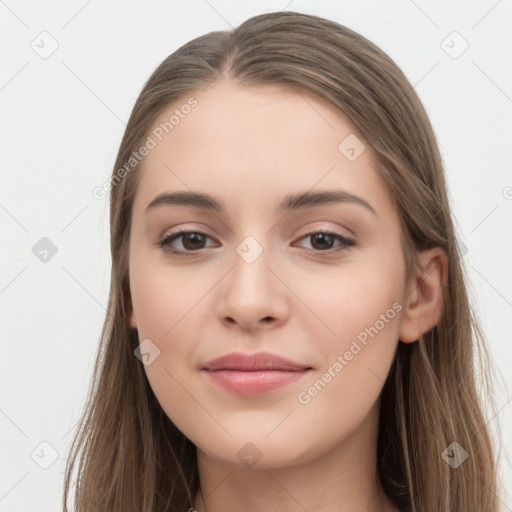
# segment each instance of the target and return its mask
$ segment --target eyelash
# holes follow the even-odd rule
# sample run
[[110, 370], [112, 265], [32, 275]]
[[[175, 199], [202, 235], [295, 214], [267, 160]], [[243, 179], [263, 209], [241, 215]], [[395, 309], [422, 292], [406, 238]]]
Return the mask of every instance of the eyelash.
[[[190, 230], [186, 231], [180, 231], [164, 237], [157, 245], [161, 247], [166, 253], [169, 253], [179, 257], [188, 257], [202, 250], [201, 249], [194, 251], [182, 251], [171, 248], [170, 243], [184, 235], [189, 234], [199, 234], [208, 238], [212, 238], [207, 234], [198, 230]], [[355, 241], [340, 235], [338, 233], [326, 230], [319, 230], [308, 233], [299, 239], [300, 240], [310, 237], [317, 234], [323, 234], [335, 237], [335, 238], [341, 242], [337, 249], [331, 249], [323, 251], [319, 250], [311, 249], [316, 255], [323, 256], [328, 256], [339, 251], [356, 245]]]

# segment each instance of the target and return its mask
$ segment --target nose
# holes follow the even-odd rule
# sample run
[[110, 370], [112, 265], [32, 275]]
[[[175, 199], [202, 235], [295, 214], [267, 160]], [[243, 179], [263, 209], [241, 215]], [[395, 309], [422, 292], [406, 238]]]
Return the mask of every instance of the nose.
[[[263, 250], [254, 260], [244, 254], [244, 247], [241, 243], [234, 255], [232, 267], [217, 289], [217, 303], [215, 312], [220, 321], [230, 328], [237, 328], [244, 331], [265, 330], [278, 327], [284, 324], [289, 316], [290, 298], [290, 291], [284, 283], [285, 279], [280, 276], [279, 266], [275, 259], [271, 259], [271, 251]], [[250, 250], [254, 250], [253, 246]]]

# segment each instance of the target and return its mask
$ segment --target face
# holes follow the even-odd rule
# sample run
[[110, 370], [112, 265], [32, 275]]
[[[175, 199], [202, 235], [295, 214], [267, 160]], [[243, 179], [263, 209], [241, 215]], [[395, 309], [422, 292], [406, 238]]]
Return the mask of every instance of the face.
[[[405, 265], [400, 240], [400, 221], [387, 189], [375, 169], [375, 160], [349, 121], [329, 105], [279, 87], [245, 88], [225, 80], [193, 95], [197, 102], [193, 108], [183, 108], [189, 97], [169, 107], [154, 123], [153, 134], [180, 108], [179, 121], [159, 140], [142, 162], [141, 175], [133, 207], [129, 260], [132, 303], [131, 326], [136, 328], [146, 357], [144, 368], [155, 395], [171, 421], [207, 456], [236, 465], [258, 463], [258, 467], [282, 467], [305, 462], [335, 449], [369, 423], [377, 421], [378, 400], [396, 350], [399, 337], [405, 286]], [[200, 202], [183, 195], [179, 201], [169, 193], [206, 194], [211, 199]], [[314, 198], [291, 200], [307, 193]]]

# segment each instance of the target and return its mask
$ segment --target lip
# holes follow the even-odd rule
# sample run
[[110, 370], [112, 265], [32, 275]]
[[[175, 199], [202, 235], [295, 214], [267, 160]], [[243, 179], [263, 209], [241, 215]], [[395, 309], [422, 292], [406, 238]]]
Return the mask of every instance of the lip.
[[213, 371], [225, 370], [254, 371], [297, 371], [312, 368], [308, 365], [303, 365], [274, 354], [266, 352], [260, 352], [252, 354], [236, 353], [231, 353], [212, 360], [204, 365], [202, 369]]
[[310, 372], [311, 366], [300, 364], [277, 355], [265, 352], [252, 354], [232, 353], [213, 360], [205, 364], [201, 369], [210, 379], [214, 383], [222, 388], [241, 395], [253, 395], [265, 393], [272, 391], [297, 381]]

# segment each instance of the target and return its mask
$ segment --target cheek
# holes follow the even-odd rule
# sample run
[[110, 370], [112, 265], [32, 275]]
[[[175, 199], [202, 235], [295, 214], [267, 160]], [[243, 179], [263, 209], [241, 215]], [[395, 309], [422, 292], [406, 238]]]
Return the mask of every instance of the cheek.
[[[193, 323], [198, 301], [208, 291], [207, 280], [208, 276], [203, 280], [196, 279], [189, 273], [182, 272], [178, 269], [168, 268], [155, 263], [139, 264], [135, 257], [130, 274], [130, 289], [140, 338], [155, 338], [160, 343], [164, 343], [174, 337], [176, 332]], [[146, 261], [152, 261], [148, 257]]]
[[[145, 367], [146, 372], [156, 394], [164, 393], [170, 396], [181, 393], [179, 383], [185, 384], [192, 371], [197, 371], [197, 348], [200, 342], [208, 339], [208, 330], [213, 320], [212, 314], [213, 308], [211, 291], [218, 279], [211, 270], [195, 271], [158, 264], [139, 264], [134, 257], [130, 275], [130, 286], [134, 311], [136, 316], [139, 341], [147, 339], [156, 345], [159, 354], [152, 364]], [[140, 262], [150, 261], [149, 256], [140, 257]]]
[[207, 292], [209, 288], [207, 276], [202, 280], [191, 281], [184, 273], [174, 269], [164, 268], [154, 265], [137, 265], [137, 261], [134, 257], [130, 278], [130, 285], [133, 305], [136, 316], [139, 341], [150, 339], [154, 355], [150, 363], [144, 366], [147, 378], [154, 393], [163, 410], [179, 429], [188, 433], [199, 415], [195, 408], [196, 404], [191, 398], [193, 390], [189, 380], [193, 367], [194, 333], [207, 320], [199, 316], [205, 312], [200, 306], [200, 300]]
[[319, 333], [317, 340], [321, 340], [326, 352], [332, 355], [332, 351], [348, 350], [353, 340], [358, 340], [363, 343], [371, 338], [396, 340], [398, 335], [399, 313], [403, 307], [401, 303], [403, 291], [402, 270], [398, 265], [387, 265], [382, 260], [380, 264], [355, 266], [336, 269], [333, 273], [312, 275], [303, 279], [300, 285], [296, 284], [294, 290], [308, 307], [308, 325]]
[[[321, 429], [326, 450], [332, 440], [348, 436], [362, 425], [372, 410], [376, 414], [377, 402], [390, 369], [397, 346], [399, 333], [399, 325], [402, 306], [400, 302], [401, 290], [389, 277], [398, 274], [374, 273], [367, 271], [364, 277], [355, 272], [344, 280], [345, 288], [331, 284], [329, 297], [319, 295], [316, 304], [319, 309], [319, 315], [335, 334], [330, 332], [318, 322], [317, 332], [324, 335], [317, 338], [316, 350], [322, 354], [322, 366], [309, 381], [304, 382], [296, 396], [294, 417], [297, 431], [303, 434]], [[284, 430], [275, 435], [284, 443], [290, 434]]]
[[[312, 381], [302, 388], [303, 396], [297, 399], [302, 405], [315, 403], [319, 415], [332, 410], [329, 404], [337, 403], [345, 406], [344, 411], [360, 409], [362, 415], [377, 398], [386, 379], [398, 344], [403, 292], [403, 271], [399, 256], [395, 259], [389, 257], [386, 262], [382, 257], [376, 263], [339, 270], [327, 280], [319, 279], [315, 280], [316, 288], [312, 288], [313, 281], [303, 283], [302, 292], [310, 309], [314, 312], [317, 319], [308, 320], [309, 332], [315, 335], [315, 348], [322, 356], [322, 365]], [[312, 289], [320, 290], [312, 293]], [[327, 286], [321, 289], [322, 284]]]

